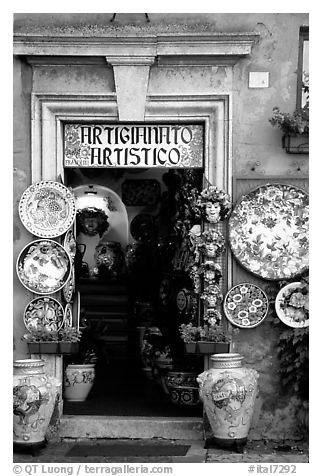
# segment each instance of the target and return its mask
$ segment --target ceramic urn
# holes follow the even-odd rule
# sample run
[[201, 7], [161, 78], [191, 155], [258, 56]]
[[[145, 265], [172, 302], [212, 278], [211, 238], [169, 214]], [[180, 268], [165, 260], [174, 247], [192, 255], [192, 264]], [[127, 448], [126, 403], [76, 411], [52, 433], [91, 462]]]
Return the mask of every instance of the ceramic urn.
[[67, 366], [64, 375], [64, 399], [68, 401], [76, 401], [78, 402], [85, 401], [89, 394], [93, 386], [95, 377], [95, 364], [71, 364]]
[[13, 366], [14, 370], [13, 381], [13, 443], [18, 445], [34, 445], [43, 443], [45, 440], [45, 435], [54, 409], [56, 397], [56, 379], [47, 375], [44, 369], [45, 361], [40, 359], [24, 359], [14, 361]]
[[204, 411], [209, 421], [213, 437], [213, 441], [221, 446], [230, 446], [234, 443], [244, 445], [247, 441], [247, 436], [250, 428], [257, 391], [257, 384], [258, 374], [255, 370], [242, 366], [243, 357], [240, 354], [234, 353], [213, 354], [210, 359], [212, 368], [203, 372], [197, 377], [200, 397], [204, 405]]

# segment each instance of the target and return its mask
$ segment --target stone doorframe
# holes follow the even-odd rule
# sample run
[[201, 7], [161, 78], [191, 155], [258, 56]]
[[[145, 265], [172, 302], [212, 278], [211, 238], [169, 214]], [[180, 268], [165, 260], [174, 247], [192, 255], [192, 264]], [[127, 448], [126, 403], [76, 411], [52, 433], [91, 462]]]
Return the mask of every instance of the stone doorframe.
[[[32, 165], [32, 183], [42, 180], [64, 180], [63, 155], [63, 126], [65, 122], [84, 122], [99, 121], [118, 122], [118, 107], [115, 93], [100, 95], [76, 95], [42, 94], [32, 93], [32, 135], [31, 139]], [[204, 171], [205, 179], [212, 184], [231, 193], [232, 183], [231, 126], [231, 97], [226, 95], [148, 95], [146, 99], [145, 116], [145, 122], [169, 122], [178, 123], [182, 122], [189, 123], [197, 121], [203, 123], [205, 128], [204, 147]], [[228, 256], [227, 277], [227, 286], [231, 281], [231, 260]]]

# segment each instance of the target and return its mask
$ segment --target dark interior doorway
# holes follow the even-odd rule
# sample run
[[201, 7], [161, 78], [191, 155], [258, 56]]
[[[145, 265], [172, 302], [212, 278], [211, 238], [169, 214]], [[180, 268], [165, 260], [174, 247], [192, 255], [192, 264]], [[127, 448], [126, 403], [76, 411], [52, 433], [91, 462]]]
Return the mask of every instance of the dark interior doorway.
[[[120, 196], [125, 204], [129, 219], [129, 244], [122, 248], [122, 259], [116, 272], [103, 268], [93, 271], [83, 259], [84, 255], [82, 245], [78, 238], [79, 225], [76, 237], [79, 247], [75, 263], [76, 289], [80, 294], [82, 339], [80, 353], [93, 349], [97, 358], [95, 369], [96, 373], [94, 385], [85, 402], [64, 402], [64, 414], [129, 416], [202, 416], [202, 404], [191, 404], [188, 397], [185, 404], [173, 404], [166, 383], [167, 371], [192, 372], [196, 375], [203, 371], [203, 357], [186, 355], [178, 330], [180, 323], [189, 321], [189, 314], [181, 314], [177, 307], [176, 298], [179, 289], [191, 287], [190, 279], [180, 260], [178, 236], [175, 229], [178, 212], [178, 191], [185, 181], [201, 189], [202, 179], [202, 170], [128, 170], [66, 169], [65, 184], [73, 188], [91, 184], [108, 187]], [[169, 351], [172, 360], [163, 366], [149, 360], [143, 351], [144, 343], [152, 344], [162, 355]], [[65, 357], [65, 365], [77, 359], [80, 355]]]

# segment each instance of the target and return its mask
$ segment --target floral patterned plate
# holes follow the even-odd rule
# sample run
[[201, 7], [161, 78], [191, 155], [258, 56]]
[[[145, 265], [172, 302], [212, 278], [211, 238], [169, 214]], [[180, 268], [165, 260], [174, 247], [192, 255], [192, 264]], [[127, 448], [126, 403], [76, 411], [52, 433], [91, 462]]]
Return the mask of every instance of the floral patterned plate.
[[64, 323], [64, 309], [59, 301], [49, 296], [42, 296], [34, 299], [26, 306], [23, 317], [24, 323], [28, 331], [30, 332], [42, 330], [49, 331], [59, 331], [62, 327]]
[[268, 184], [257, 188], [247, 195], [243, 196], [234, 209], [229, 220], [229, 239], [232, 252], [241, 265], [254, 274], [268, 280], [276, 280], [289, 279], [306, 271], [309, 265], [309, 197], [305, 192], [293, 186], [282, 184]]
[[254, 284], [248, 283], [242, 283], [235, 286], [229, 290], [225, 297], [223, 307], [224, 312], [227, 318], [231, 323], [240, 328], [252, 328], [257, 326], [263, 322], [267, 314], [269, 306], [269, 302], [267, 297], [263, 290]]
[[67, 231], [74, 221], [76, 214], [76, 208], [74, 195], [70, 190], [59, 182], [49, 181], [42, 181], [32, 185], [26, 189], [21, 198], [19, 204], [19, 215], [23, 224], [30, 233], [42, 238], [53, 238], [61, 235]]
[[65, 249], [68, 253], [73, 264], [74, 260], [76, 253], [76, 245], [77, 247], [76, 241], [74, 235], [74, 233], [72, 229], [69, 229], [66, 233], [64, 238], [64, 242], [63, 245]]
[[277, 295], [275, 302], [275, 306], [276, 312], [280, 320], [285, 324], [291, 327], [296, 328], [305, 327], [309, 326], [309, 285], [303, 282], [292, 282], [282, 288]]
[[69, 328], [73, 326], [73, 315], [72, 308], [71, 304], [68, 303], [65, 307], [64, 314], [64, 327], [66, 328], [70, 327]]
[[65, 301], [68, 303], [72, 300], [72, 298], [75, 288], [75, 275], [74, 268], [72, 265], [70, 276], [67, 282], [64, 286], [62, 290]]
[[70, 277], [71, 269], [71, 262], [68, 254], [64, 248], [58, 243], [52, 240], [37, 240], [27, 244], [18, 256], [16, 268], [19, 280], [28, 290], [37, 294], [51, 294], [60, 290], [66, 283]]

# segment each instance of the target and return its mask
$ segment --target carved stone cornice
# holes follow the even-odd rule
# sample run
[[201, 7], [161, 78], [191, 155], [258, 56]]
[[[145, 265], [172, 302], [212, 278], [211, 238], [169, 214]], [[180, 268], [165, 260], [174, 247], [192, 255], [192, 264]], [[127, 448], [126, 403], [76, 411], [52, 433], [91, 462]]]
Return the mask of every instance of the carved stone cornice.
[[63, 57], [92, 57], [103, 56], [118, 62], [126, 58], [132, 64], [151, 64], [156, 57], [160, 63], [166, 64], [168, 59], [171, 64], [176, 64], [176, 60], [181, 64], [189, 64], [198, 57], [202, 57], [205, 63], [213, 64], [215, 59], [225, 59], [237, 60], [250, 54], [252, 46], [259, 37], [259, 33], [176, 33], [148, 35], [115, 35], [107, 36], [57, 35], [44, 34], [40, 35], [15, 33], [13, 51], [15, 55], [34, 56], [62, 57], [60, 62], [64, 62]]

